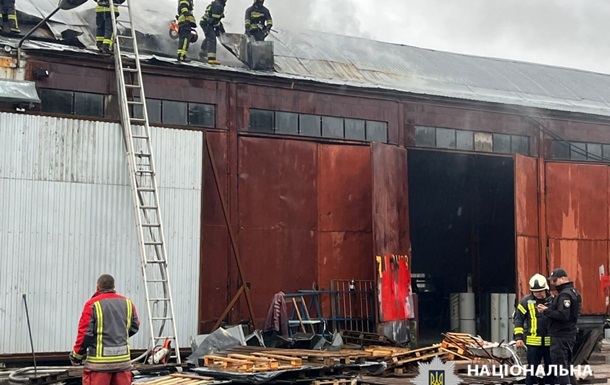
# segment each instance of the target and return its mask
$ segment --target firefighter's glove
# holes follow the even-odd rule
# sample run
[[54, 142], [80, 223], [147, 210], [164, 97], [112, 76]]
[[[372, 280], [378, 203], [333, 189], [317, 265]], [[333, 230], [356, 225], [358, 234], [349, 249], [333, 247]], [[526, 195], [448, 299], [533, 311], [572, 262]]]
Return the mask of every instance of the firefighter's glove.
[[83, 359], [84, 357], [79, 358], [73, 353], [75, 352], [71, 352], [69, 355], [69, 358], [73, 366], [81, 365], [83, 363]]

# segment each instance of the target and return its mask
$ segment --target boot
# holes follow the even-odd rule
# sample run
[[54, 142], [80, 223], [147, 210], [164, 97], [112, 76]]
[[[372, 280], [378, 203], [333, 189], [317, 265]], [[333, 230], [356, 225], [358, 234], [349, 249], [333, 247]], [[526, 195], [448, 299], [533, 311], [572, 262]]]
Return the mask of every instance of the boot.
[[17, 21], [15, 20], [9, 19], [10, 31], [14, 33], [20, 33], [21, 31], [18, 27]]
[[221, 63], [215, 59], [208, 59], [208, 64], [217, 65], [218, 65]]

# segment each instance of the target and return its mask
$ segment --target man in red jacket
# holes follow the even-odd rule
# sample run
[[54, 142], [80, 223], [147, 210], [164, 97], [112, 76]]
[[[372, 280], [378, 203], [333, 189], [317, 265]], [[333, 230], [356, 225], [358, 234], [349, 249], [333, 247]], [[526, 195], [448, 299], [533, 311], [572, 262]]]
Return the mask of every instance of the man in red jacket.
[[77, 338], [73, 350], [70, 354], [70, 359], [73, 365], [78, 365], [84, 362], [83, 385], [131, 385], [132, 381], [129, 337], [135, 334], [139, 328], [139, 321], [135, 307], [129, 299], [120, 295], [115, 292], [114, 278], [110, 275], [104, 274], [98, 278], [95, 293], [85, 305], [79, 322]]

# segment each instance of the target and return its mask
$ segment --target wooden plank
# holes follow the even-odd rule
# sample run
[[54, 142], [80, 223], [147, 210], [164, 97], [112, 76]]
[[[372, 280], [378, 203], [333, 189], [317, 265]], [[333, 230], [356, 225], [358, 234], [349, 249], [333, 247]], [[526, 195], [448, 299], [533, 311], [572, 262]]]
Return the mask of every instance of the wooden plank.
[[281, 362], [282, 361], [289, 362], [290, 366], [297, 367], [301, 367], [302, 365], [302, 359], [298, 357], [295, 357], [275, 354], [267, 353], [252, 353], [253, 356], [267, 357], [270, 358], [277, 360]]

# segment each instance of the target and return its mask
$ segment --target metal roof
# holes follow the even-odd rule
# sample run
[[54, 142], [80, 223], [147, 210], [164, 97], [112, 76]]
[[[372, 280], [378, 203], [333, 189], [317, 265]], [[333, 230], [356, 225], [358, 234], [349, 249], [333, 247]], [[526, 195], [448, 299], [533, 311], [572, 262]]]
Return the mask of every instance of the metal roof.
[[[421, 95], [435, 96], [606, 116], [610, 116], [610, 75], [580, 70], [509, 60], [465, 55], [318, 32], [281, 30], [269, 36], [275, 47], [275, 73], [250, 71], [226, 49], [219, 45], [219, 59], [227, 65], [216, 67], [218, 71], [236, 71], [283, 78], [302, 79], [330, 84], [398, 91]], [[147, 58], [169, 62], [164, 56], [174, 58], [176, 42], [168, 37], [167, 30], [172, 13], [161, 13], [148, 5], [135, 2], [134, 24], [145, 38], [143, 51], [153, 54]], [[93, 27], [94, 11], [92, 7], [59, 12], [51, 19], [54, 24], [50, 26], [57, 39], [61, 37], [54, 31], [69, 28], [83, 33], [78, 38], [84, 46], [93, 48]], [[52, 10], [54, 0], [20, 0], [17, 4], [17, 9], [39, 19]], [[24, 45], [25, 49], [63, 49], [49, 43], [31, 43]], [[200, 43], [191, 45], [189, 56], [196, 59]], [[196, 61], [182, 65], [208, 67]], [[122, 13], [119, 20], [128, 16]], [[0, 45], [6, 38], [0, 38]]]

